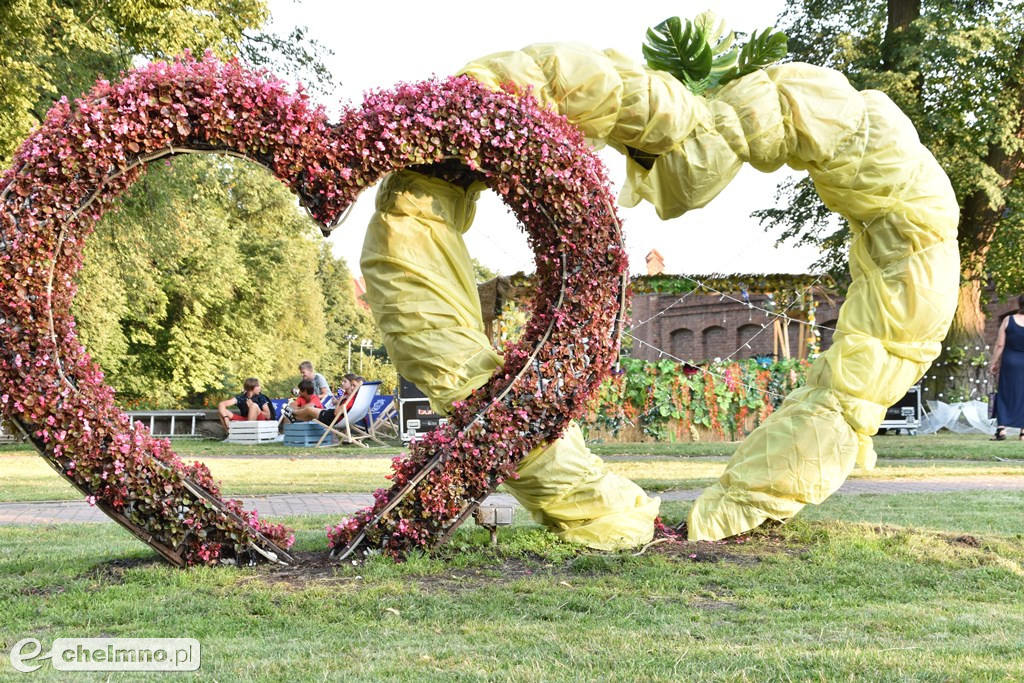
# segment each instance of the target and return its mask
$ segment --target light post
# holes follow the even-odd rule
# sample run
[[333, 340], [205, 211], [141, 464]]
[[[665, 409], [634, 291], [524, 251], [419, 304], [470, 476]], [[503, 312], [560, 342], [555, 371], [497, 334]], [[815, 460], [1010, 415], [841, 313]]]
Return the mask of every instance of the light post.
[[373, 343], [371, 339], [364, 338], [361, 343], [360, 350], [361, 350], [360, 357], [360, 374], [364, 373], [363, 372], [363, 362], [365, 355], [365, 349], [369, 348], [373, 349]]
[[345, 337], [347, 341], [348, 346], [347, 351], [347, 372], [351, 373], [352, 369], [351, 360], [351, 350], [352, 342], [358, 338], [358, 335], [350, 334]]

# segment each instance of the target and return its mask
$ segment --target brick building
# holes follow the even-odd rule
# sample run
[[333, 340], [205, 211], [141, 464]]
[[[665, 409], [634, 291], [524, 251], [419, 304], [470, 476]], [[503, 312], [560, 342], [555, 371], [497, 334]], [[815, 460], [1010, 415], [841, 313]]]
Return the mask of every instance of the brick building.
[[[634, 294], [632, 301], [632, 334], [640, 343], [634, 342], [630, 356], [650, 360], [659, 358], [661, 350], [677, 358], [695, 361], [731, 357], [740, 359], [773, 354], [776, 348], [775, 317], [758, 309], [772, 309], [773, 305], [765, 294], [750, 294], [749, 301], [756, 309], [745, 305], [741, 292], [727, 292], [728, 296], [694, 293], [684, 295], [670, 294]], [[820, 327], [822, 351], [831, 345], [832, 331], [836, 326], [843, 297], [837, 295], [815, 296], [816, 322]], [[992, 302], [987, 308], [986, 340], [989, 345], [994, 345], [1000, 315], [1017, 308], [1014, 302]], [[793, 322], [789, 324], [789, 357], [800, 356], [799, 323]], [[791, 317], [801, 317], [797, 311], [789, 311]], [[779, 346], [779, 356], [785, 355]]]

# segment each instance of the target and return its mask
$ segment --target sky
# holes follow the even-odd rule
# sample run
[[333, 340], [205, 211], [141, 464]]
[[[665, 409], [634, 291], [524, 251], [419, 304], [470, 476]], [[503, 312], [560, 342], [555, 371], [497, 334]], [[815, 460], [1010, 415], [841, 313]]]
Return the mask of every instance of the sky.
[[[584, 3], [526, 0], [509, 3], [430, 2], [398, 0], [355, 3], [319, 0], [270, 0], [273, 30], [286, 35], [295, 25], [308, 27], [310, 36], [334, 52], [322, 58], [340, 86], [330, 97], [316, 96], [333, 112], [340, 101], [360, 102], [364, 90], [454, 73], [473, 58], [542, 42], [581, 42], [600, 49], [614, 48], [642, 63], [641, 47], [646, 29], [673, 15], [689, 19], [709, 7], [708, 3], [685, 0], [630, 2], [618, 5], [620, 13], [586, 10]], [[746, 167], [712, 203], [670, 221], [661, 221], [646, 201], [633, 209], [619, 207], [633, 274], [646, 272], [645, 256], [652, 248], [661, 252], [668, 273], [705, 274], [709, 273], [806, 272], [819, 253], [814, 248], [774, 247], [775, 235], [766, 233], [750, 215], [753, 210], [773, 206], [776, 184], [791, 172], [785, 169], [767, 175]], [[474, 225], [464, 236], [471, 255], [500, 275], [532, 270], [532, 254], [519, 227], [496, 195], [487, 191], [480, 200]], [[712, 7], [731, 29], [748, 32], [773, 25], [784, 4], [783, 0], [721, 0]], [[330, 238], [334, 254], [344, 258], [356, 275], [365, 229], [373, 210], [375, 189], [362, 195], [347, 220]], [[607, 148], [599, 153], [616, 191], [623, 185], [625, 162], [618, 153]]]

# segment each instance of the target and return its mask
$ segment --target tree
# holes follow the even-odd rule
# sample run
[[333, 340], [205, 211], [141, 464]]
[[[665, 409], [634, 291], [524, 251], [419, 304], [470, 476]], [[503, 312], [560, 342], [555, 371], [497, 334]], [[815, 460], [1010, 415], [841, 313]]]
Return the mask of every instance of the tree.
[[380, 335], [370, 313], [356, 301], [352, 275], [344, 260], [334, 257], [329, 244], [325, 241], [320, 247], [315, 278], [321, 290], [324, 303], [323, 312], [328, 351], [325, 355], [321, 370], [333, 381], [348, 372], [349, 352], [354, 359], [361, 350], [362, 339], [374, 340], [374, 349], [377, 354], [381, 346]]
[[320, 239], [314, 225], [301, 213], [292, 198], [269, 173], [252, 164], [219, 157], [185, 158], [151, 169], [124, 198], [119, 210], [104, 217], [88, 242], [74, 307], [81, 338], [126, 402], [141, 401], [151, 404], [201, 403], [208, 394], [220, 394], [237, 385], [245, 376], [259, 375], [269, 392], [281, 393], [293, 384], [298, 361], [307, 357], [318, 362], [325, 352], [324, 299], [315, 277]]
[[[316, 279], [319, 238], [286, 189], [261, 168], [226, 158], [183, 158], [151, 169], [124, 199], [119, 210], [103, 219], [88, 244], [85, 265], [77, 279], [79, 292], [74, 305], [81, 337], [125, 402], [139, 401], [166, 406], [187, 402], [197, 403], [235, 387], [243, 376], [259, 375], [270, 392], [281, 393], [294, 383], [298, 359], [320, 360], [326, 350], [324, 300]], [[132, 2], [16, 0], [0, 4], [0, 159], [3, 164], [61, 94], [74, 97], [90, 88], [98, 77], [112, 78], [139, 59], [169, 58], [189, 49], [198, 54], [208, 49], [221, 58], [237, 56], [250, 63], [310, 81], [314, 89], [327, 92], [332, 81], [320, 57], [326, 52], [299, 28], [285, 38], [260, 30], [268, 15], [266, 0], [136, 0]]]
[[[1019, 250], [1024, 232], [1024, 176], [1019, 172], [1024, 158], [1024, 14], [1008, 0], [872, 0], [860, 4], [836, 0], [790, 0], [780, 20], [794, 58], [842, 71], [858, 89], [881, 89], [912, 119], [922, 140], [949, 174], [961, 208], [959, 230], [962, 272], [957, 312], [938, 367], [945, 367], [940, 382], [952, 396], [968, 393], [967, 378], [956, 365], [984, 343], [983, 287], [991, 277], [1001, 295], [1024, 288], [1024, 267]], [[826, 249], [820, 266], [845, 270], [847, 226], [836, 227], [808, 180], [780, 184], [777, 196], [782, 207], [754, 213], [769, 227], [785, 226], [782, 240], [816, 244]]]
[[61, 95], [75, 96], [89, 89], [99, 76], [111, 78], [132, 65], [134, 59], [169, 58], [189, 50], [201, 55], [206, 49], [223, 58], [238, 56], [257, 66], [268, 66], [283, 75], [301, 77], [316, 90], [329, 91], [332, 80], [322, 61], [324, 47], [309, 39], [304, 28], [296, 28], [287, 38], [259, 30], [269, 16], [266, 0], [134, 0], [130, 2], [109, 2], [105, 0], [75, 0], [67, 3], [50, 0], [7, 0], [0, 4], [0, 137], [0, 166], [6, 166], [16, 148]]
[[54, 101], [62, 94], [76, 95], [88, 89], [100, 73], [112, 78], [137, 56], [152, 58], [178, 54], [187, 49], [201, 51], [211, 49], [224, 58], [236, 53], [247, 29], [256, 29], [268, 17], [264, 0], [200, 0], [186, 3], [179, 0], [138, 0], [129, 3], [86, 0], [59, 3], [48, 0], [11, 0], [0, 5], [0, 69], [4, 74], [0, 87], [0, 160], [6, 164], [17, 145], [41, 119]]

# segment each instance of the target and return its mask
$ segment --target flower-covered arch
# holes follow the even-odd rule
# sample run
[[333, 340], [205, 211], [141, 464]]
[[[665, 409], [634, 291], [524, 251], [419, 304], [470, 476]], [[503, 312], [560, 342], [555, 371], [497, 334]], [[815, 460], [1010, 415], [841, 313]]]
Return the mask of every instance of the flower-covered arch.
[[[75, 102], [61, 101], [21, 149], [0, 183], [0, 409], [56, 470], [99, 507], [174, 564], [271, 561], [289, 562], [290, 530], [261, 521], [237, 501], [223, 501], [208, 469], [200, 463], [185, 464], [169, 447], [118, 409], [100, 370], [77, 339], [71, 305], [85, 240], [101, 214], [153, 160], [184, 153], [228, 153], [259, 162], [290, 187], [326, 234], [361, 191], [392, 171], [411, 166], [453, 162], [466, 166], [499, 193], [525, 227], [536, 256], [538, 291], [527, 333], [489, 383], [455, 406], [449, 426], [423, 439], [395, 467], [392, 491], [380, 491], [370, 540], [396, 554], [433, 543], [460, 523], [473, 502], [515, 471], [516, 464], [532, 447], [558, 436], [586, 402], [616, 358], [625, 297], [626, 254], [604, 172], [578, 131], [522, 93], [488, 90], [467, 77], [405, 85], [369, 94], [361, 108], [346, 108], [335, 125], [303, 95], [290, 92], [281, 81], [236, 64], [187, 57], [173, 63], [156, 63], [129, 73], [116, 83], [100, 82], [92, 92]], [[558, 361], [570, 355], [589, 359], [576, 376], [556, 382]], [[417, 483], [417, 495], [399, 502], [401, 490]]]

